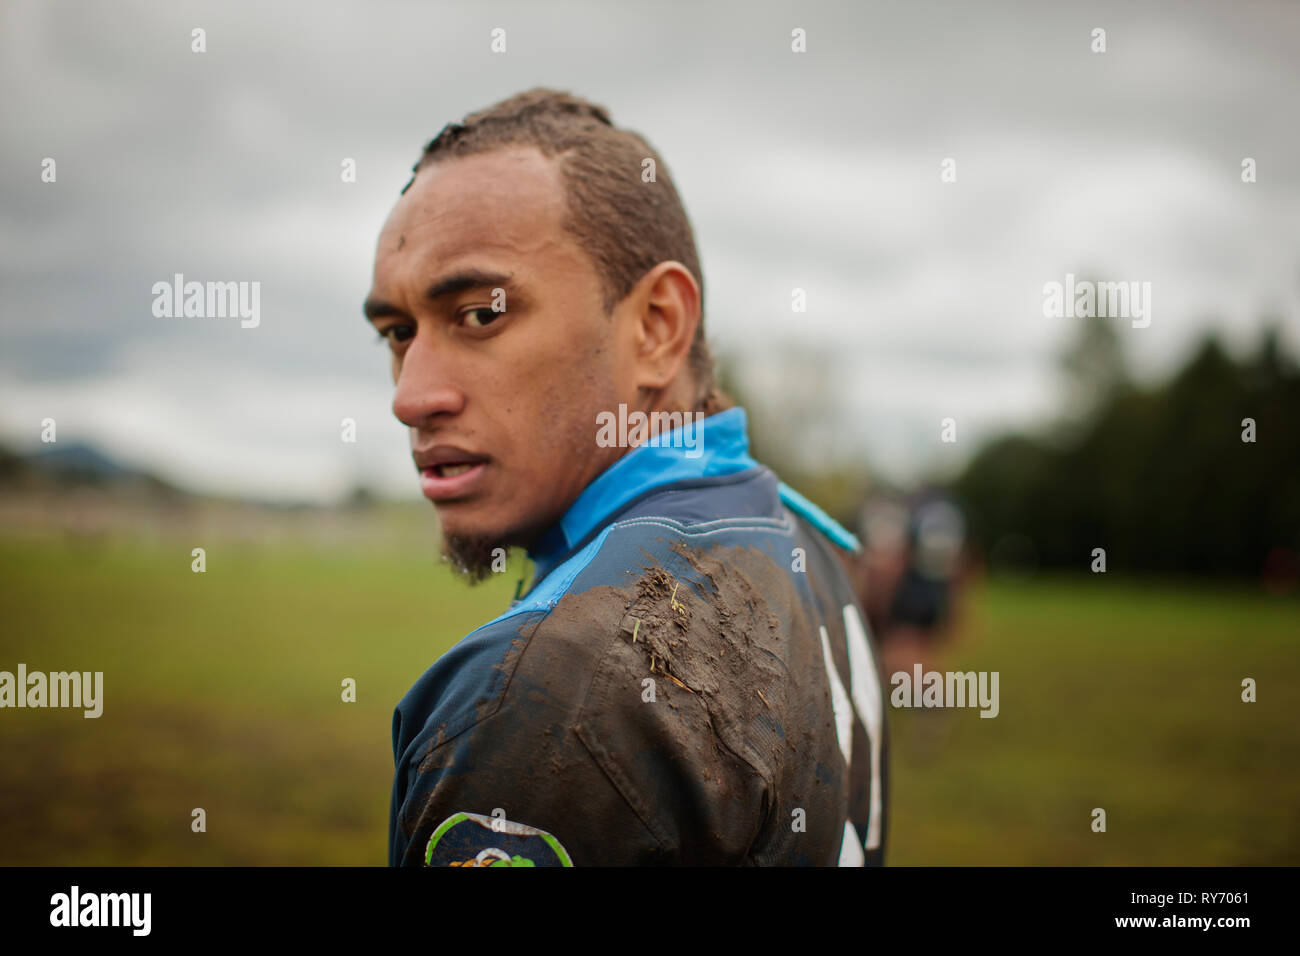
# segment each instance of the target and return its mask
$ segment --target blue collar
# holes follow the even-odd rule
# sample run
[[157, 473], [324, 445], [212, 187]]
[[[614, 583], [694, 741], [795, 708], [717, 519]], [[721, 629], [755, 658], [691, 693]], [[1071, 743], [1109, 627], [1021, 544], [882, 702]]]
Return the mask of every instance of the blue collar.
[[[630, 502], [656, 487], [694, 479], [737, 473], [760, 465], [749, 454], [746, 412], [737, 406], [659, 436], [657, 444], [648, 444], [632, 449], [593, 480], [578, 496], [559, 522], [542, 535], [528, 554], [535, 564], [534, 582], [540, 582], [556, 565], [561, 558]], [[698, 457], [691, 457], [683, 450], [688, 437], [692, 447], [700, 450]]]

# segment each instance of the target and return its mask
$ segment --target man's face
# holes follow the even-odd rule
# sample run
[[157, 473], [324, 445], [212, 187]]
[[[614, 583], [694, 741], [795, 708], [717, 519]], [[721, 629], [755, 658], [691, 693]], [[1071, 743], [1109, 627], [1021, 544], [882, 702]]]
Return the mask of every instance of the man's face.
[[604, 314], [599, 280], [590, 258], [561, 227], [565, 206], [562, 181], [556, 165], [535, 149], [512, 148], [438, 162], [422, 170], [395, 206], [380, 235], [366, 314], [391, 348], [395, 384], [394, 415], [408, 426], [423, 493], [435, 503], [450, 556], [464, 569], [481, 574], [493, 548], [529, 544], [560, 517], [582, 489], [617, 457], [619, 451], [596, 446], [596, 414], [618, 405], [619, 325]]

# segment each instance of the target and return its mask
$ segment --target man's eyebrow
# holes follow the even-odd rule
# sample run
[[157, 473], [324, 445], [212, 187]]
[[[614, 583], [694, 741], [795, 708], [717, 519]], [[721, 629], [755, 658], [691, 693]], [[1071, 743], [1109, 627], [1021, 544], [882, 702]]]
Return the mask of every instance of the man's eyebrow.
[[514, 275], [472, 269], [459, 272], [435, 281], [426, 292], [426, 298], [431, 300], [470, 289], [504, 287], [508, 286]]
[[[503, 273], [474, 269], [460, 271], [438, 279], [430, 285], [425, 294], [426, 300], [434, 300], [450, 295], [477, 288], [508, 288], [511, 284], [514, 273]], [[372, 320], [384, 316], [406, 316], [404, 310], [385, 302], [372, 298], [367, 298], [363, 306], [363, 311], [367, 319]]]

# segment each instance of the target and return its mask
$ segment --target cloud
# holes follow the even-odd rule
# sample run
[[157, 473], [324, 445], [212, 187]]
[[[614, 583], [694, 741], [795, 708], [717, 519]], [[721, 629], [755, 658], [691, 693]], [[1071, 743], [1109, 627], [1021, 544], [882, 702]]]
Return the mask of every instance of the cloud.
[[[1073, 330], [1041, 317], [1041, 285], [1071, 271], [1153, 281], [1156, 314], [1151, 328], [1125, 335], [1140, 370], [1159, 375], [1211, 327], [1239, 343], [1252, 336], [1265, 309], [1282, 316], [1293, 345], [1300, 341], [1295, 252], [1300, 246], [1300, 134], [1291, 116], [1300, 88], [1292, 62], [1300, 15], [1292, 4], [1259, 4], [1244, 18], [1218, 5], [950, 5], [760, 4], [691, 6], [376, 4], [335, 6], [205, 2], [176, 7], [11, 2], [2, 10], [0, 268], [6, 310], [0, 329], [0, 429], [13, 441], [32, 434], [32, 416], [54, 407], [64, 428], [209, 489], [329, 497], [360, 473], [336, 434], [344, 408], [365, 424], [372, 481], [415, 493], [382, 359], [360, 317], [376, 235], [422, 144], [448, 121], [533, 84], [571, 89], [610, 107], [617, 122], [644, 133], [664, 155], [695, 223], [706, 275], [710, 332], [722, 349], [779, 356], [791, 341], [832, 354], [836, 420], [875, 424], [846, 430], [845, 441], [899, 473], [919, 473], [929, 460], [931, 421], [943, 407], [965, 408], [980, 434], [1018, 427], [1051, 408], [1053, 356]], [[198, 279], [260, 280], [264, 319], [258, 330], [152, 317], [150, 286], [179, 272]], [[508, 29], [508, 55], [487, 52], [490, 27]], [[1088, 52], [1089, 30], [1106, 26], [1108, 53]], [[809, 53], [788, 52], [794, 25], [808, 29]], [[1240, 183], [1241, 157], [1258, 159], [1259, 183]], [[790, 289], [807, 289], [809, 313], [790, 313]], [[40, 182], [40, 160], [57, 158], [58, 184]], [[207, 29], [208, 53], [189, 52], [192, 27]], [[357, 159], [358, 183], [339, 182], [342, 158]], [[940, 183], [939, 162], [956, 158], [958, 182]]]

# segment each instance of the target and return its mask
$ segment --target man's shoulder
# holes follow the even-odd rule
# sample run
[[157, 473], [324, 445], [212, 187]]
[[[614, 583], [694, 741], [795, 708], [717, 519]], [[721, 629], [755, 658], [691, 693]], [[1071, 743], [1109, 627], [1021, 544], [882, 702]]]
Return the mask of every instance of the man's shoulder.
[[[415, 760], [451, 741], [480, 722], [505, 710], [509, 720], [526, 721], [557, 709], [576, 715], [584, 709], [584, 698], [614, 671], [623, 671], [633, 690], [628, 703], [652, 686], [655, 693], [695, 693], [691, 681], [713, 690], [718, 683], [718, 665], [728, 653], [728, 630], [717, 626], [720, 619], [738, 622], [739, 609], [768, 608], [763, 630], [789, 628], [799, 604], [814, 600], [796, 551], [809, 543], [806, 517], [789, 509], [776, 476], [761, 466], [742, 473], [665, 486], [641, 498], [600, 528], [511, 608], [466, 636], [425, 672], [398, 705], [394, 729], [395, 757]], [[735, 667], [752, 667], [760, 658], [732, 649], [731, 682], [736, 683]], [[605, 711], [621, 710], [617, 697], [604, 702]]]
[[[762, 468], [724, 478], [665, 486], [627, 506], [583, 541], [504, 614], [470, 633], [428, 671], [399, 705], [395, 728], [399, 803], [395, 833], [412, 833], [456, 810], [519, 806], [522, 822], [573, 837], [583, 859], [604, 859], [567, 817], [575, 802], [627, 821], [626, 839], [648, 834], [650, 855], [690, 847], [710, 848], [699, 860], [802, 859], [817, 863], [840, 848], [845, 813], [837, 725], [827, 675], [826, 630], [833, 645], [842, 644], [846, 581], [835, 557], [838, 543], [806, 509], [792, 506], [771, 471]], [[808, 842], [817, 850], [792, 848], [770, 817], [777, 802], [796, 799], [817, 823]], [[839, 673], [849, 675], [849, 662], [837, 645], [833, 653]]]

